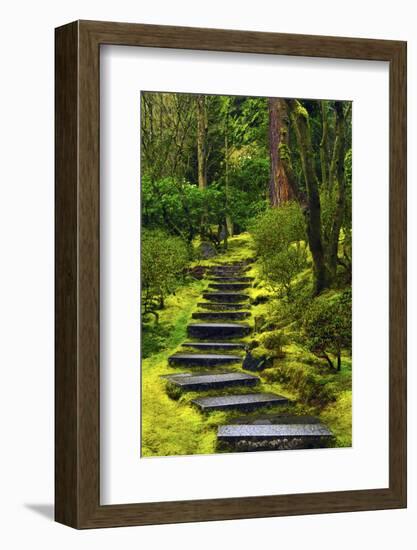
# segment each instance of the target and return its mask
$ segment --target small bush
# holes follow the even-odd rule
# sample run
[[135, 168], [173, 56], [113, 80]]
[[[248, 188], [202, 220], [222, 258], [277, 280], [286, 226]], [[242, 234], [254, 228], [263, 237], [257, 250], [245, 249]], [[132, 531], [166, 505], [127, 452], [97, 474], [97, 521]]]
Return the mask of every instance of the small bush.
[[307, 250], [304, 218], [299, 205], [295, 203], [288, 203], [278, 208], [272, 208], [256, 218], [252, 228], [256, 250], [260, 260], [261, 271], [269, 286], [281, 296], [291, 298], [293, 279], [307, 266], [308, 254]]
[[300, 241], [305, 240], [305, 225], [303, 215], [300, 207], [297, 203], [293, 202], [284, 205], [278, 208], [269, 209], [256, 218], [251, 229], [254, 237], [255, 247], [257, 252], [261, 258], [268, 258], [273, 254], [287, 250], [291, 244]]
[[[351, 329], [352, 301], [351, 290], [346, 290], [345, 292], [330, 298], [326, 295], [315, 298], [305, 313], [302, 328], [302, 336], [308, 349], [318, 357], [326, 360], [331, 368], [341, 369], [341, 352], [343, 348], [350, 350], [352, 335]], [[336, 356], [337, 363], [336, 368], [330, 355], [331, 353]]]
[[283, 348], [288, 342], [288, 337], [281, 331], [275, 330], [262, 334], [261, 339], [260, 337], [261, 342], [266, 349], [271, 351], [275, 357], [284, 357], [284, 353]]
[[287, 361], [275, 361], [274, 367], [264, 371], [263, 378], [270, 383], [279, 383], [287, 386], [291, 389], [297, 392], [299, 402], [306, 405], [323, 407], [332, 402], [337, 398], [337, 387], [329, 380], [329, 376], [326, 377], [313, 371], [313, 368], [296, 361]]
[[189, 260], [187, 244], [181, 239], [170, 235], [161, 230], [143, 230], [141, 244], [142, 242], [141, 261], [142, 289], [142, 310], [143, 314], [153, 313], [158, 320], [157, 310], [163, 308], [165, 297], [170, 293], [174, 292], [178, 285], [182, 282], [184, 273]]
[[251, 301], [251, 302], [253, 305], [257, 305], [267, 303], [269, 299], [269, 294], [265, 292], [259, 292]]
[[168, 382], [166, 385], [166, 392], [169, 398], [175, 401], [179, 400], [182, 394], [181, 388], [176, 385]]
[[272, 254], [261, 260], [261, 266], [262, 272], [268, 281], [271, 288], [277, 291], [280, 297], [285, 297], [289, 299], [293, 299], [293, 280], [300, 272], [306, 268], [307, 264], [307, 250], [304, 244], [297, 243], [284, 250]]

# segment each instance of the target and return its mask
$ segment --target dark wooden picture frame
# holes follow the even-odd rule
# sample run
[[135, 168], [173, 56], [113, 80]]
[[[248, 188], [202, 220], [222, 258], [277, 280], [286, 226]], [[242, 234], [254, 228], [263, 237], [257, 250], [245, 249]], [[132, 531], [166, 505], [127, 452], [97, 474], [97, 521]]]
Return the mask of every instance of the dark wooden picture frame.
[[[338, 512], [402, 508], [406, 507], [406, 42], [268, 33], [85, 21], [77, 21], [56, 29], [56, 324], [55, 342], [56, 348], [55, 521], [77, 528], [93, 528]], [[99, 66], [100, 46], [109, 44], [150, 47], [382, 61], [389, 62], [390, 99], [389, 242], [389, 488], [318, 493], [115, 505], [100, 505], [99, 482], [100, 409], [99, 302], [99, 96]]]

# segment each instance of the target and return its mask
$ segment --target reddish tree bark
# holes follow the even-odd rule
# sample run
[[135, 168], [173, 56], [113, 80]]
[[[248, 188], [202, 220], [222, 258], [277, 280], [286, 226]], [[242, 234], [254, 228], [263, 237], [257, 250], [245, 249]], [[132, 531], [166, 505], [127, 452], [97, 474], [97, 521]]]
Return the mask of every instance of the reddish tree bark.
[[281, 158], [280, 151], [281, 146], [288, 146], [289, 134], [289, 121], [286, 104], [285, 100], [277, 98], [269, 98], [268, 102], [269, 114], [269, 140], [270, 162], [270, 176], [269, 191], [270, 203], [272, 207], [278, 206], [294, 198], [288, 176]]

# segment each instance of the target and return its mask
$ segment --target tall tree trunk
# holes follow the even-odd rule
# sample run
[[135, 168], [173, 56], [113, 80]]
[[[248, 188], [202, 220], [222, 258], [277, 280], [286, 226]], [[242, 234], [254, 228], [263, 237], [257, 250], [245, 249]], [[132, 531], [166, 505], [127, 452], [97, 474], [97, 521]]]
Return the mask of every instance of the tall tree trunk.
[[304, 210], [309, 246], [313, 260], [315, 280], [314, 291], [316, 295], [329, 286], [330, 280], [330, 275], [326, 264], [323, 244], [322, 239], [321, 216], [321, 208], [318, 182], [315, 170], [313, 149], [311, 139], [311, 133], [308, 112], [298, 100], [287, 100], [287, 103], [292, 121], [296, 134], [297, 141], [307, 193], [307, 206]]
[[328, 262], [330, 271], [332, 278], [336, 274], [338, 254], [339, 237], [345, 211], [346, 201], [346, 185], [344, 165], [346, 152], [346, 122], [342, 102], [335, 102], [336, 124], [336, 133], [333, 157], [331, 171], [331, 176], [334, 180], [330, 182], [330, 186], [335, 186], [337, 190], [336, 203], [328, 246]]
[[[207, 124], [206, 100], [204, 95], [196, 95], [197, 117], [197, 150], [198, 172], [198, 185], [200, 190], [205, 190], [207, 186], [207, 172], [206, 168], [207, 154], [206, 144]], [[200, 235], [202, 241], [206, 238], [207, 222], [208, 217], [207, 208], [205, 208], [201, 217], [200, 228]]]
[[270, 171], [269, 195], [271, 207], [276, 207], [290, 200], [294, 197], [285, 167], [285, 165], [282, 161], [280, 152], [282, 146], [288, 146], [289, 138], [289, 120], [287, 110], [287, 106], [285, 100], [277, 98], [269, 98], [268, 102], [269, 118], [269, 137]]
[[226, 235], [225, 242], [225, 246], [227, 249], [227, 236], [233, 236], [234, 232], [234, 228], [232, 219], [228, 211], [229, 201], [229, 138], [228, 134], [229, 126], [229, 103], [227, 103], [227, 109], [225, 119], [224, 135], [225, 145], [225, 203], [226, 210], [225, 223], [225, 229]]
[[321, 172], [322, 184], [325, 189], [328, 187], [329, 173], [329, 164], [328, 141], [328, 116], [329, 106], [328, 101], [322, 100], [324, 101], [320, 101], [320, 105], [322, 118], [322, 136], [320, 144], [320, 154]]
[[277, 98], [268, 98], [269, 122], [269, 143], [270, 165], [269, 197], [271, 206], [275, 207], [279, 205], [278, 180], [278, 151], [279, 141], [278, 118]]
[[198, 184], [200, 189], [205, 189], [207, 186], [207, 161], [206, 144], [207, 122], [206, 104], [204, 95], [197, 95], [196, 99], [197, 105], [197, 146], [198, 168]]

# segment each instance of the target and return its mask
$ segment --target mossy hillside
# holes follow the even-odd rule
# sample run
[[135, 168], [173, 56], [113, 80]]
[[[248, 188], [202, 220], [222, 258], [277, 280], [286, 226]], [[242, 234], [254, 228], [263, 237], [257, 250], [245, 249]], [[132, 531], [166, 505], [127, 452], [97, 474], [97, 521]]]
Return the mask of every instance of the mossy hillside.
[[175, 352], [186, 338], [186, 329], [196, 302], [205, 286], [205, 281], [196, 281], [179, 289], [175, 296], [170, 296], [167, 300], [165, 309], [161, 311], [158, 329], [145, 326], [142, 332], [142, 348], [149, 349], [149, 338], [153, 338], [155, 330], [159, 331], [162, 350], [142, 360], [142, 378], [141, 383], [142, 405], [141, 409], [142, 419], [142, 456], [162, 456], [184, 454], [198, 454], [211, 452], [215, 441], [215, 434], [210, 430], [208, 425], [201, 422], [201, 416], [195, 409], [184, 406], [170, 398], [165, 391], [165, 382], [160, 376], [176, 371], [168, 366], [168, 357]]
[[[142, 347], [148, 350], [155, 346], [155, 339], [162, 350], [142, 360], [142, 456], [154, 456], [208, 454], [216, 452], [216, 435], [218, 425], [225, 423], [233, 417], [241, 415], [242, 411], [201, 413], [190, 401], [201, 395], [201, 392], [182, 392], [160, 377], [166, 375], [184, 371], [184, 367], [172, 367], [168, 365], [168, 357], [181, 349], [181, 345], [186, 339], [186, 328], [191, 319], [192, 313], [198, 309], [196, 305], [207, 285], [207, 281], [198, 281], [181, 288], [176, 294], [167, 299], [165, 308], [161, 313], [158, 325], [151, 324], [144, 329], [142, 336], [143, 340]], [[247, 260], [252, 252], [248, 246], [243, 252], [237, 242], [248, 241], [247, 236], [242, 239], [232, 239], [229, 253], [216, 257], [216, 261], [204, 262], [208, 266], [225, 261], [229, 262]], [[280, 393], [291, 399], [293, 396], [291, 392], [286, 392], [278, 382], [270, 383], [265, 382], [255, 387], [259, 391], [268, 391]], [[221, 390], [222, 394], [250, 393], [254, 389], [249, 387], [236, 387]], [[205, 396], [216, 395], [220, 390], [203, 391]], [[265, 407], [258, 410], [253, 415], [265, 412], [269, 409]], [[228, 366], [241, 370], [241, 364]], [[199, 369], [198, 371], [213, 372], [213, 369]]]
[[[242, 411], [234, 411], [201, 413], [190, 401], [201, 396], [202, 392], [183, 392], [163, 379], [161, 375], [185, 372], [183, 367], [175, 368], [168, 366], [168, 356], [181, 349], [181, 345], [186, 339], [186, 327], [194, 311], [198, 311], [197, 303], [201, 301], [201, 293], [207, 286], [207, 281], [198, 281], [181, 288], [176, 295], [169, 298], [157, 329], [143, 332], [143, 347], [149, 347], [149, 338], [157, 332], [160, 351], [142, 362], [142, 393], [143, 399], [142, 456], [155, 456], [205, 454], [219, 452], [216, 446], [217, 426], [242, 415]], [[244, 415], [249, 417], [273, 411], [283, 413], [317, 416], [335, 433], [335, 446], [349, 446], [351, 442], [351, 358], [343, 356], [341, 373], [332, 373], [313, 355], [296, 343], [293, 324], [291, 320], [279, 327], [288, 335], [289, 342], [284, 348], [284, 356], [274, 359], [271, 367], [258, 373], [261, 383], [255, 387], [257, 391], [273, 392], [283, 395], [293, 402], [288, 407], [263, 408]], [[254, 286], [249, 289], [252, 316], [245, 321], [252, 325], [254, 332], [243, 340], [250, 344], [261, 340], [265, 331], [257, 332], [256, 319], [262, 317], [267, 326], [272, 313], [283, 304], [263, 280], [259, 264], [256, 260], [245, 274], [254, 278]], [[229, 239], [228, 251], [210, 260], [202, 260], [198, 263], [207, 266], [236, 262], [254, 258], [253, 244], [249, 233]], [[221, 390], [222, 395], [254, 392], [254, 387], [235, 387]], [[309, 278], [308, 270], [296, 277], [302, 283]], [[204, 390], [203, 396], [217, 395], [219, 390]], [[272, 353], [258, 344], [256, 352]], [[338, 290], [332, 290], [328, 292], [329, 300]], [[240, 364], [227, 367], [241, 370]]]
[[[203, 454], [216, 453], [216, 435], [218, 425], [223, 424], [234, 417], [241, 415], [242, 411], [201, 413], [190, 401], [201, 395], [201, 392], [182, 392], [160, 377], [166, 375], [184, 371], [184, 367], [172, 367], [168, 365], [168, 357], [181, 349], [181, 345], [186, 339], [186, 328], [191, 319], [193, 312], [198, 310], [197, 305], [201, 298], [201, 293], [208, 286], [205, 280], [195, 282], [179, 289], [175, 296], [171, 296], [167, 299], [165, 309], [161, 311], [159, 323], [146, 325], [142, 334], [142, 348], [146, 350], [160, 349], [142, 361], [142, 456], [157, 456]], [[249, 235], [245, 235], [230, 240], [228, 253], [217, 256], [215, 260], [204, 261], [204, 265], [209, 266], [225, 262], [231, 263], [246, 260], [253, 256]], [[256, 387], [256, 391], [267, 391], [280, 393], [291, 399], [295, 396], [287, 391], [277, 382], [269, 383], [264, 381]], [[250, 393], [254, 389], [249, 387], [235, 387], [221, 390], [222, 394]], [[220, 390], [203, 391], [205, 396], [216, 395]], [[269, 409], [265, 407], [256, 411], [253, 415], [265, 412]], [[241, 364], [228, 366], [241, 370]], [[213, 372], [213, 368], [206, 371]]]
[[[255, 261], [251, 266], [249, 275], [254, 277], [254, 286], [249, 290], [252, 306], [251, 311], [254, 332], [247, 339], [249, 344], [254, 345], [252, 352], [255, 356], [274, 356], [278, 350], [265, 349], [263, 342], [265, 335], [270, 334], [269, 329], [276, 329], [277, 317], [279, 330], [283, 332], [288, 342], [283, 348], [284, 356], [273, 358], [273, 366], [260, 373], [264, 385], [280, 383], [283, 392], [291, 395], [297, 402], [295, 409], [298, 414], [311, 414], [319, 417], [335, 434], [335, 445], [343, 447], [351, 446], [352, 420], [352, 372], [351, 357], [346, 354], [342, 355], [342, 367], [339, 373], [331, 372], [321, 360], [298, 344], [299, 336], [296, 324], [290, 316], [286, 316], [287, 305], [284, 297], [278, 298], [276, 292], [264, 279], [259, 261]], [[311, 255], [308, 254], [308, 267], [296, 276], [292, 282], [295, 292], [303, 292], [310, 296], [311, 290]], [[321, 299], [330, 302], [339, 296], [344, 289], [332, 288], [322, 294]], [[253, 248], [249, 235], [245, 241], [247, 249]], [[280, 316], [280, 308], [285, 315]]]

